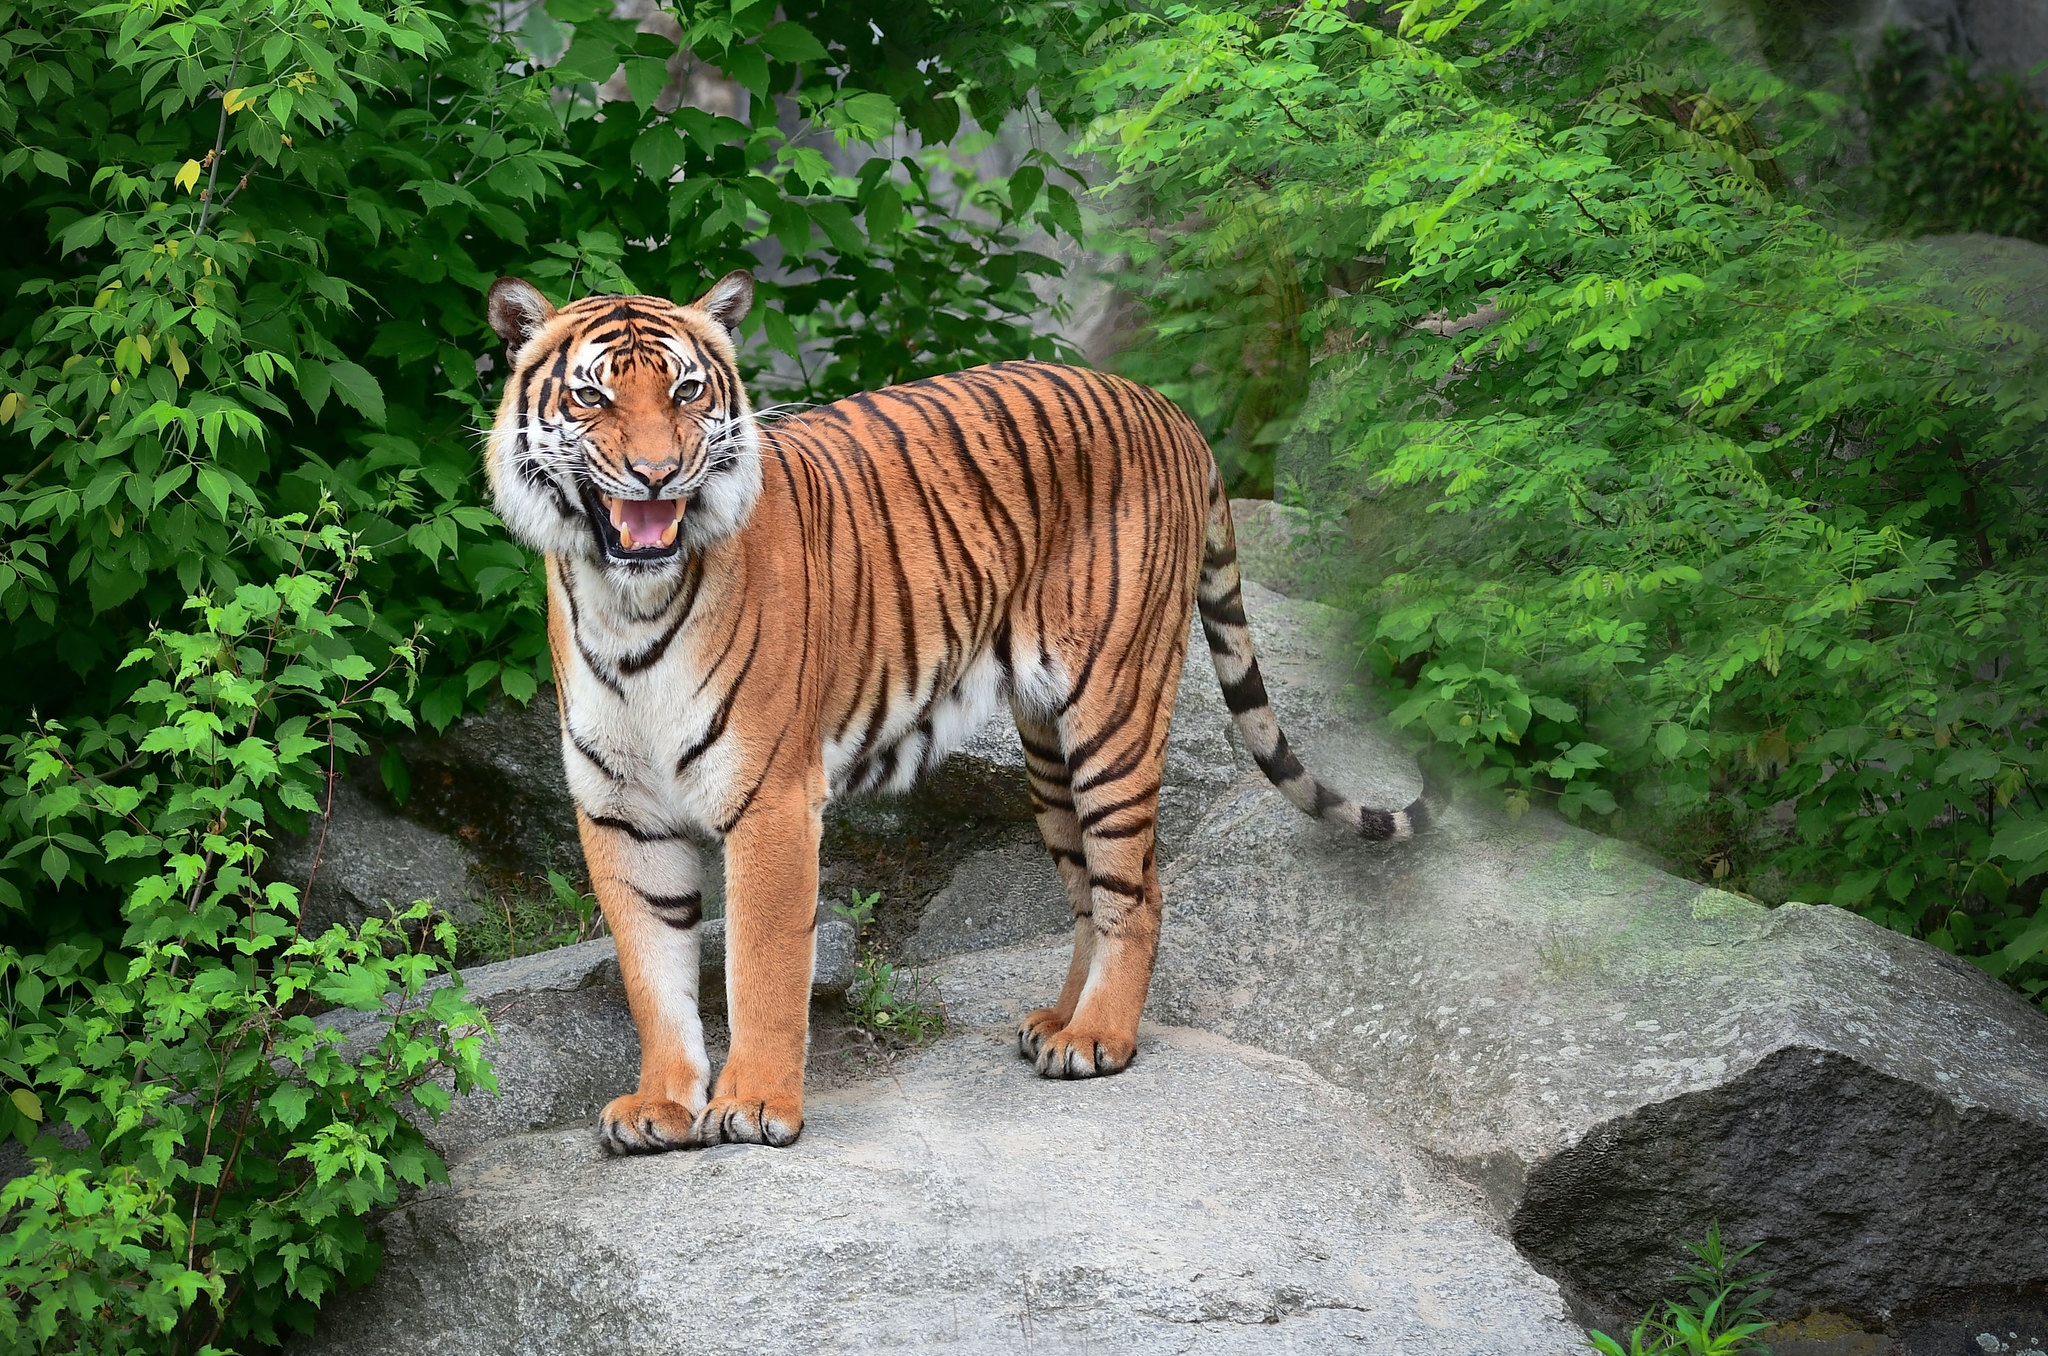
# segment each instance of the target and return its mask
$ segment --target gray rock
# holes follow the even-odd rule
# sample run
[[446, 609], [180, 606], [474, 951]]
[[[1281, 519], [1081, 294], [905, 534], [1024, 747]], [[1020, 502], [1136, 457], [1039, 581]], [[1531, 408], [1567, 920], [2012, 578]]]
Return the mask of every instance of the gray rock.
[[[821, 916], [818, 921], [814, 942], [813, 994], [818, 997], [843, 995], [854, 980], [858, 950], [858, 940], [851, 925], [843, 919]], [[707, 990], [714, 985], [722, 989], [726, 955], [725, 919], [706, 919], [699, 928], [701, 968], [710, 972], [705, 981]]]
[[1119, 1078], [1071, 1085], [1038, 1080], [1016, 1057], [1010, 1031], [959, 1032], [901, 1061], [889, 1076], [810, 1096], [803, 1140], [791, 1151], [743, 1147], [607, 1162], [583, 1131], [504, 1138], [455, 1167], [451, 1181], [384, 1219], [385, 1269], [370, 1289], [332, 1304], [301, 1353], [575, 1356], [629, 1350], [765, 1354], [833, 1352], [1440, 1353], [1560, 1356], [1582, 1349], [1554, 1287], [1469, 1216], [1469, 1201], [1394, 1139], [1367, 1100], [1333, 1090], [1298, 1065], [1195, 1032], [1147, 1029], [1138, 1065]]
[[979, 852], [956, 869], [951, 880], [924, 908], [917, 930], [904, 949], [907, 959], [928, 960], [951, 954], [1003, 946], [1024, 939], [1057, 933], [1070, 936], [1073, 918], [1071, 904], [1041, 842], [1015, 844]]
[[[478, 1089], [456, 1099], [442, 1118], [422, 1127], [443, 1155], [456, 1160], [508, 1135], [535, 1129], [591, 1125], [605, 1102], [638, 1086], [639, 1041], [621, 981], [614, 942], [605, 938], [462, 971], [467, 996], [488, 1016], [493, 1032], [488, 1052], [499, 1082], [496, 1094]], [[851, 927], [841, 919], [821, 919], [817, 934], [813, 997], [829, 1000], [842, 996], [854, 977], [857, 942]], [[700, 927], [704, 1019], [714, 1064], [724, 1055], [724, 921], [708, 920]], [[341, 1012], [322, 1019], [355, 1041], [382, 1029], [376, 1013]]]
[[[1773, 910], [1663, 874], [1623, 846], [1537, 813], [1516, 824], [1468, 809], [1422, 842], [1377, 850], [1330, 834], [1250, 776], [1219, 804], [1163, 875], [1168, 914], [1150, 1013], [1300, 1058], [1334, 1082], [1361, 1090], [1416, 1142], [1478, 1183], [1517, 1243], [1589, 1312], [1610, 1321], [1646, 1308], [1712, 1218], [1778, 1273], [1781, 1313], [1816, 1307], [1872, 1318], [1938, 1307], [1964, 1295], [2048, 1284], [2048, 1182], [2035, 1167], [2048, 1153], [2048, 1020], [2008, 990], [1957, 959], [1833, 908], [1792, 905]], [[1416, 774], [1389, 740], [1346, 719], [1343, 672], [1296, 660], [1323, 609], [1266, 595], [1247, 604], [1256, 632], [1290, 686], [1279, 694], [1283, 718], [1306, 763], [1348, 790], [1390, 804], [1413, 795]], [[1030, 981], [983, 976], [971, 988], [1044, 1001], [1065, 969], [1059, 946], [1044, 949]], [[960, 983], [940, 977], [950, 1004]]]
[[408, 814], [460, 836], [500, 864], [532, 874], [551, 868], [573, 870], [580, 860], [574, 805], [562, 766], [557, 700], [553, 686], [545, 686], [524, 706], [501, 698], [481, 712], [461, 717], [443, 735], [407, 740], [399, 745], [411, 777]]
[[2033, 69], [2048, 61], [2048, 7], [2035, 0], [1863, 0], [1848, 31], [1864, 59], [1877, 48], [1879, 37], [1887, 29], [1901, 29], [1919, 39], [1928, 56], [1938, 61], [1954, 54], [1968, 57], [1976, 74], [2006, 73], [2030, 82], [2035, 97], [2048, 97], [2048, 73]]
[[349, 777], [335, 781], [331, 819], [314, 814], [305, 837], [281, 836], [264, 866], [264, 878], [284, 881], [304, 889], [310, 877], [313, 889], [302, 901], [302, 927], [307, 932], [321, 931], [337, 922], [351, 927], [422, 900], [431, 900], [460, 921], [474, 918], [484, 891], [473, 870], [478, 860], [457, 839], [398, 814], [367, 794]]

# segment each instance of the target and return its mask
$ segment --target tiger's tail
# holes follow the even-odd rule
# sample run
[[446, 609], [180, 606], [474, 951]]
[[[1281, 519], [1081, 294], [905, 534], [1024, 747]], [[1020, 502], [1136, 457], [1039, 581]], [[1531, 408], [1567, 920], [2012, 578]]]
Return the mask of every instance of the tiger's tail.
[[1304, 812], [1371, 840], [1405, 839], [1423, 831], [1450, 802], [1448, 788], [1433, 778], [1425, 764], [1423, 794], [1401, 810], [1366, 807], [1332, 790], [1305, 769], [1290, 747], [1271, 706], [1254, 651], [1244, 608], [1229, 501], [1219, 474], [1212, 468], [1203, 562], [1197, 597], [1199, 615], [1225, 702], [1258, 767], [1280, 792]]

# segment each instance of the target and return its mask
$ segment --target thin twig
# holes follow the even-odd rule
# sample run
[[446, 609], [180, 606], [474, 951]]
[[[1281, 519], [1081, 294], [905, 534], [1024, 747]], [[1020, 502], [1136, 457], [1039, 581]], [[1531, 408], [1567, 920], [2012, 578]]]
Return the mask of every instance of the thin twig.
[[1312, 141], [1319, 144], [1323, 144], [1324, 138], [1312, 132], [1299, 122], [1283, 100], [1276, 97], [1274, 101], [1276, 106], [1280, 108], [1289, 123]]
[[205, 235], [213, 214], [212, 195], [217, 184], [218, 172], [224, 148], [225, 136], [229, 118], [228, 101], [239, 66], [239, 58], [247, 30], [246, 23], [238, 34], [229, 72], [222, 88], [222, 103], [214, 148], [209, 158], [210, 164], [207, 187], [202, 194], [202, 212], [194, 233], [195, 238]]
[[1593, 215], [1576, 193], [1568, 188], [1564, 190], [1578, 207], [1581, 213], [1601, 229], [1603, 233], [1611, 237], [1615, 235], [1614, 230], [1597, 217]]

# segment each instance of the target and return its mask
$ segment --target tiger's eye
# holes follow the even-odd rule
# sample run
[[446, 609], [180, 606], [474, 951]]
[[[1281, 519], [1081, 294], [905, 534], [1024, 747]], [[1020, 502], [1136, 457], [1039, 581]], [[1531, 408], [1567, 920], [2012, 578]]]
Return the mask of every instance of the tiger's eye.
[[703, 393], [704, 383], [700, 380], [692, 378], [680, 382], [674, 391], [674, 398], [677, 404], [686, 404], [694, 401]]
[[575, 390], [572, 394], [578, 404], [590, 408], [602, 408], [609, 402], [603, 391], [594, 387], [583, 387]]

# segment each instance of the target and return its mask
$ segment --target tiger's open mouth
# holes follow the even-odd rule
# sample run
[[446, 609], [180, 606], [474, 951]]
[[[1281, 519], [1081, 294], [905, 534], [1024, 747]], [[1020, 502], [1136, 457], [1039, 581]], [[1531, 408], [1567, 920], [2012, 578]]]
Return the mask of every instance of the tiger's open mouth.
[[664, 559], [676, 555], [679, 532], [687, 501], [682, 499], [638, 500], [599, 495], [587, 484], [582, 491], [585, 509], [604, 552], [612, 559], [641, 561]]

